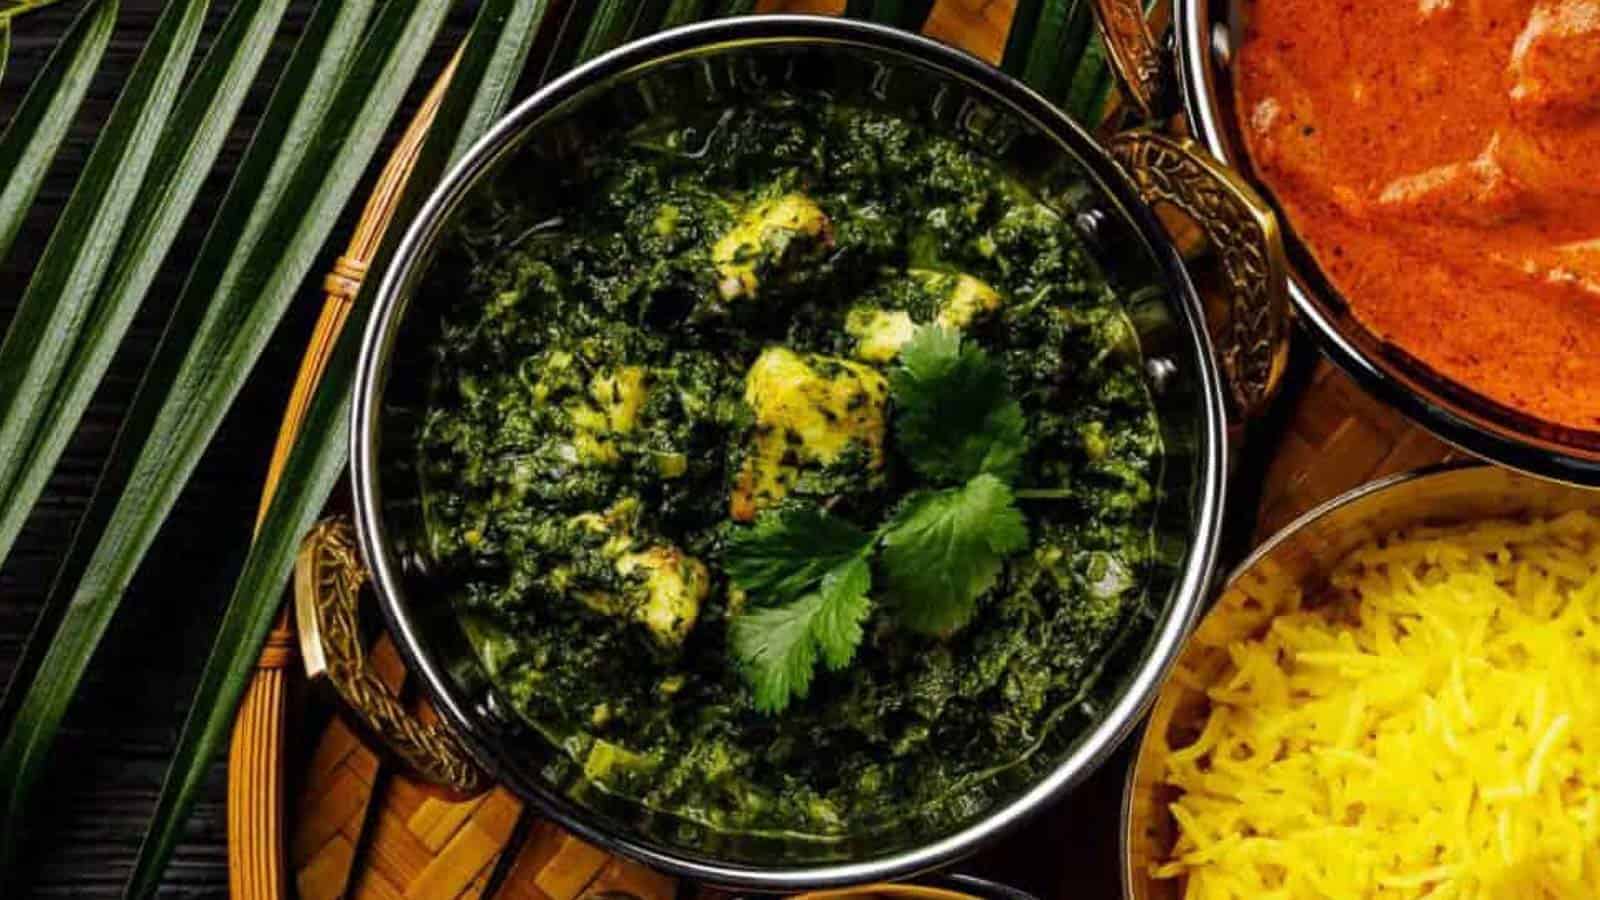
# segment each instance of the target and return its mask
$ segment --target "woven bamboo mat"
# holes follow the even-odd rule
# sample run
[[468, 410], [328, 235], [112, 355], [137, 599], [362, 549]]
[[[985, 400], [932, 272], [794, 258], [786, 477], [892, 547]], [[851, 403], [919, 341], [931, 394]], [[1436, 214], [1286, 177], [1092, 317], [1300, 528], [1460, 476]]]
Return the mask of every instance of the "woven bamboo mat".
[[[465, 803], [442, 800], [402, 774], [389, 772], [344, 724], [335, 719], [321, 734], [299, 774], [300, 790], [290, 809], [289, 864], [294, 890], [303, 900], [331, 900], [336, 897], [445, 899], [482, 897], [493, 876], [500, 879], [494, 896], [511, 900], [575, 900], [619, 892], [647, 900], [667, 900], [681, 893], [673, 880], [586, 844], [548, 823], [524, 819], [523, 804], [502, 788]], [[1269, 533], [1298, 513], [1369, 478], [1448, 458], [1450, 449], [1385, 409], [1325, 362], [1318, 365], [1294, 404], [1270, 467], [1257, 520], [1257, 534]], [[926, 32], [992, 60], [998, 57], [1015, 0], [939, 0]], [[393, 688], [401, 689], [405, 673], [391, 643], [377, 643], [372, 662]], [[766, 10], [837, 12], [841, 0], [789, 0], [762, 4]], [[419, 715], [431, 715], [424, 704], [417, 704]]]
[[1366, 481], [1461, 456], [1459, 452], [1379, 402], [1326, 359], [1319, 359], [1303, 394], [1288, 401], [1295, 404], [1269, 466], [1256, 523], [1256, 540], [1264, 539], [1303, 512]]

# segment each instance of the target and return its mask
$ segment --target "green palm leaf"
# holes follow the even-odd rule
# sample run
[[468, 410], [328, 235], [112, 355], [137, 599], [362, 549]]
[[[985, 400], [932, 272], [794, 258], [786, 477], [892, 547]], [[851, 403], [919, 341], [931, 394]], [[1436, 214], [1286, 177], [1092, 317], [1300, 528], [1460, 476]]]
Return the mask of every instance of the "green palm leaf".
[[9, 55], [10, 45], [10, 38], [9, 21], [0, 22], [0, 83], [3, 83], [4, 74]]
[[600, 3], [580, 44], [575, 64], [580, 64], [618, 46], [630, 38], [652, 33], [657, 29], [668, 4], [667, 0], [617, 0]]
[[[319, 513], [344, 464], [343, 413], [348, 404], [350, 363], [333, 363], [307, 416], [302, 438], [287, 463], [282, 480], [236, 586], [201, 677], [158, 802], [153, 823], [128, 886], [128, 896], [143, 897], [153, 892], [213, 760], [230, 733], [233, 713], [249, 682], [259, 650], [275, 615], [300, 539]], [[508, 85], [514, 85], [546, 5], [545, 0], [488, 0], [480, 11], [395, 213], [395, 223], [407, 223], [448, 165], [488, 128], [509, 99]], [[360, 299], [352, 321], [344, 329], [336, 355], [350, 357], [363, 329], [358, 320], [370, 305], [369, 290]], [[366, 283], [377, 286], [402, 229], [395, 228], [382, 244]], [[332, 394], [340, 422], [328, 425], [325, 396]], [[307, 453], [318, 463], [306, 464]]]
[[675, 27], [696, 21], [705, 17], [708, 4], [705, 0], [673, 0], [661, 19], [659, 27], [663, 29]]
[[1104, 46], [1098, 33], [1092, 34], [1080, 60], [1063, 101], [1063, 106], [1070, 115], [1079, 122], [1089, 126], [1098, 125], [1104, 113], [1106, 102], [1109, 96], [1112, 80]]
[[[0, 258], [6, 254], [64, 136], [71, 124], [113, 32], [118, 8], [117, 0], [96, 0], [81, 10], [35, 80], [0, 140], [0, 172], [8, 173], [0, 187]], [[5, 499], [4, 485], [0, 483], [0, 503]], [[4, 544], [0, 542], [0, 561], [5, 557]]]
[[[138, 450], [175, 379], [187, 346], [207, 312], [212, 290], [238, 274], [230, 266], [241, 247], [260, 240], [267, 218], [299, 160], [303, 158], [342, 72], [348, 67], [372, 7], [372, 0], [329, 0], [316, 7], [279, 82], [203, 244], [168, 323], [163, 340], [134, 397], [101, 476], [100, 487], [90, 500], [11, 680], [0, 711], [0, 722], [14, 721], [24, 692], [50, 648], [49, 639], [67, 610], [75, 584], [83, 575], [96, 548], [94, 537], [105, 527], [118, 502], [116, 487], [128, 482]], [[3, 515], [14, 514], [8, 504]]]
[[[33, 682], [19, 702], [15, 722], [0, 749], [0, 782], [11, 785], [4, 812], [8, 836], [16, 831], [28, 790], [56, 733], [61, 716], [132, 575], [293, 294], [309, 270], [406, 91], [448, 9], [448, 3], [392, 2], [384, 6], [349, 66], [307, 146], [290, 148], [304, 153], [253, 241], [227, 236], [237, 249], [194, 334], [176, 345], [184, 354], [171, 385], [161, 384], [161, 360], [141, 388], [162, 398], [152, 419], [130, 420], [138, 437], [120, 434], [118, 453], [133, 450], [136, 441], [148, 435], [133, 461], [126, 489], [112, 507], [107, 526], [63, 612], [60, 628], [41, 656]], [[71, 580], [58, 577], [56, 590], [70, 589]], [[114, 456], [109, 468], [127, 465]]]
[[655, 30], [642, 23], [659, 22], [667, 4], [665, 0], [574, 0], [566, 8], [556, 32], [553, 47], [543, 66], [538, 83], [543, 84], [576, 66], [620, 44], [630, 36]]
[[[206, 0], [187, 0], [168, 6], [158, 20], [96, 144], [24, 294], [0, 352], [0, 493], [11, 510], [11, 483], [28, 450], [35, 429], [54, 390], [108, 266], [174, 103], [205, 17]], [[0, 753], [0, 775], [5, 813], [0, 815], [0, 870], [7, 868], [14, 854], [22, 807], [44, 754], [42, 745], [9, 747]], [[36, 723], [53, 735], [65, 708], [65, 697], [60, 705], [43, 713]]]
[[1093, 31], [1093, 16], [1088, 0], [1019, 0], [1001, 63], [1002, 68], [1054, 101], [1061, 102], [1069, 91], [1079, 64]]
[[933, 0], [848, 0], [844, 14], [849, 17], [869, 20], [910, 31], [921, 31], [933, 6]]
[[734, 16], [749, 15], [755, 11], [758, 0], [724, 0], [721, 7], [720, 16]]
[[24, 524], [28, 511], [38, 499], [130, 325], [192, 205], [268, 50], [289, 0], [249, 0], [234, 7], [165, 128], [150, 167], [131, 208], [140, 212], [131, 220], [119, 242], [110, 270], [89, 314], [48, 405], [42, 408], [31, 442], [17, 472], [4, 508], [0, 510], [0, 557], [4, 556]]
[[[37, 9], [45, 7], [57, 2], [57, 0], [0, 0], [0, 31], [5, 31], [7, 25], [12, 18]], [[3, 71], [3, 64], [0, 64], [0, 71]]]
[[[207, 0], [174, 2], [162, 13], [100, 136], [30, 280], [0, 350], [0, 494], [8, 509], [15, 508], [15, 481], [66, 366], [108, 268], [177, 96], [205, 17]], [[10, 541], [0, 532], [0, 558], [8, 551]]]

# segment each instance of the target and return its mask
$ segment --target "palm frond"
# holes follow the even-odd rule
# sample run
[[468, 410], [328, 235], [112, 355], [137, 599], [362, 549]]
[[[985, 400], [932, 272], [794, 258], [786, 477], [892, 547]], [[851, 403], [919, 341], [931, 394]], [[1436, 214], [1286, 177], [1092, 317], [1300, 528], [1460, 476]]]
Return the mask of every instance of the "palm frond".
[[1098, 33], [1092, 34], [1076, 69], [1062, 103], [1067, 113], [1082, 124], [1092, 127], [1099, 124], [1104, 115], [1112, 84], [1112, 78], [1104, 46]]
[[542, 85], [562, 73], [622, 43], [632, 34], [651, 31], [653, 27], [641, 28], [641, 21], [659, 21], [667, 0], [569, 0], [558, 25], [551, 50], [544, 62], [538, 84]]
[[573, 65], [580, 64], [620, 45], [632, 35], [654, 31], [653, 22], [658, 24], [666, 0], [598, 0], [577, 49]]
[[189, 273], [187, 283], [169, 319], [162, 341], [131, 403], [86, 510], [82, 516], [0, 706], [0, 722], [15, 722], [26, 687], [34, 680], [56, 630], [97, 547], [95, 541], [117, 508], [118, 488], [128, 482], [140, 447], [174, 382], [187, 347], [207, 313], [212, 292], [236, 277], [234, 260], [242, 246], [260, 240], [268, 216], [321, 121], [339, 76], [348, 66], [375, 0], [325, 0], [314, 10], [283, 73]]
[[[155, 415], [135, 423], [137, 437], [119, 436], [119, 449], [135, 452], [125, 490], [112, 506], [105, 531], [89, 558], [76, 587], [58, 577], [54, 591], [72, 591], [56, 634], [41, 654], [33, 682], [18, 703], [16, 718], [0, 750], [0, 777], [15, 786], [7, 799], [6, 829], [18, 827], [27, 791], [56, 733], [60, 719], [131, 577], [299, 283], [304, 278], [382, 136], [447, 11], [448, 3], [390, 2], [384, 7], [339, 82], [301, 158], [260, 228], [258, 240], [233, 241], [239, 252], [223, 272], [226, 286], [213, 296], [195, 333], [177, 346], [183, 354], [172, 382], [155, 387]], [[114, 456], [109, 468], [130, 465]], [[152, 387], [148, 374], [140, 394]]]
[[137, 211], [119, 241], [109, 271], [47, 405], [43, 407], [28, 450], [13, 481], [6, 505], [0, 512], [0, 557], [19, 533], [30, 508], [37, 501], [149, 289], [201, 189], [266, 54], [289, 0], [246, 0], [234, 7], [167, 124], [132, 208]]
[[1093, 18], [1089, 0], [1019, 0], [1000, 67], [1051, 99], [1061, 103], [1070, 88], [1079, 63], [1093, 31]]
[[[319, 514], [344, 465], [344, 440], [320, 449], [326, 464], [306, 467], [302, 445], [325, 445], [340, 429], [327, 429], [314, 399], [298, 441], [230, 601], [200, 680], [158, 801], [153, 823], [129, 883], [128, 896], [143, 897], [153, 893], [214, 757], [229, 734], [233, 713], [249, 682], [261, 644], [269, 630], [301, 537]], [[545, 8], [545, 0], [486, 0], [464, 44], [457, 67], [395, 211], [394, 222], [408, 222], [446, 167], [488, 128], [508, 100], [507, 84], [514, 84]], [[342, 400], [335, 407], [343, 412], [349, 393], [348, 366], [331, 364], [317, 397], [331, 393]], [[383, 243], [366, 283], [376, 287], [398, 240], [399, 228]], [[364, 328], [354, 320], [342, 332], [340, 344], [353, 346]], [[371, 301], [363, 296], [353, 319], [367, 312]]]
[[[166, 121], [173, 108], [207, 11], [207, 0], [188, 0], [170, 5], [161, 15], [105, 126], [30, 279], [0, 350], [0, 495], [9, 509], [17, 507], [16, 480], [81, 333], [134, 206], [140, 185], [153, 160]], [[0, 531], [0, 559], [6, 555], [16, 530]]]
[[[186, 0], [169, 5], [159, 18], [114, 107], [31, 278], [0, 351], [0, 492], [8, 509], [13, 508], [13, 481], [24, 460], [97, 292], [108, 267], [177, 96], [206, 14], [207, 0]], [[4, 814], [0, 814], [0, 871], [6, 868], [14, 855], [24, 805], [46, 748], [34, 744], [14, 745], [8, 740], [0, 749], [0, 782]], [[61, 701], [33, 722], [53, 734], [64, 710], [70, 687]], [[45, 693], [61, 693], [52, 686], [45, 686]]]
[[542, 86], [569, 68], [576, 57], [578, 47], [588, 29], [588, 20], [584, 13], [585, 0], [563, 0], [552, 28], [549, 48], [544, 60], [538, 67], [538, 75], [533, 81], [533, 87]]
[[705, 18], [710, 4], [705, 0], [672, 0], [663, 16], [659, 26], [662, 29], [671, 28], [690, 23]]
[[720, 11], [720, 16], [740, 16], [754, 13], [758, 4], [758, 0], [723, 0]]
[[[82, 9], [33, 82], [4, 133], [0, 135], [0, 172], [8, 173], [0, 187], [0, 258], [6, 255], [63, 138], [68, 131], [112, 35], [118, 8], [117, 0], [96, 0]], [[4, 503], [6, 491], [0, 484], [0, 503]], [[0, 560], [5, 559], [4, 542], [0, 542]]]
[[[58, 0], [0, 0], [0, 31], [4, 31], [6, 26], [11, 19], [21, 15], [53, 4]], [[2, 71], [4, 65], [0, 65]]]

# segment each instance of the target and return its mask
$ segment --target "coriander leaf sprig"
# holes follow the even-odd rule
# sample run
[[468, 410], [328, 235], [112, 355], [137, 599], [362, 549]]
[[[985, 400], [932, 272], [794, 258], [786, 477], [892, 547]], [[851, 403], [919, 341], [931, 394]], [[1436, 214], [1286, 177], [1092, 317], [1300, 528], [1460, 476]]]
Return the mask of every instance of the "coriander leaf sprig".
[[986, 472], [1009, 484], [1019, 476], [1026, 448], [1025, 421], [1020, 404], [1010, 395], [1004, 369], [976, 344], [961, 339], [960, 333], [936, 327], [922, 327], [901, 350], [900, 363], [889, 375], [896, 412], [894, 422], [897, 448], [919, 475], [939, 483], [959, 483]]
[[828, 572], [869, 552], [873, 537], [845, 520], [810, 506], [792, 506], [760, 517], [753, 527], [738, 530], [731, 536], [725, 564], [728, 575], [740, 589], [772, 602], [784, 602], [801, 596], [821, 581]]
[[779, 713], [793, 699], [808, 696], [817, 656], [833, 671], [848, 667], [862, 638], [862, 625], [869, 612], [870, 569], [865, 559], [859, 555], [829, 571], [821, 580], [817, 590], [785, 605], [748, 611], [735, 618], [730, 628], [730, 640], [752, 686], [757, 710]]
[[871, 533], [811, 505], [793, 505], [762, 515], [753, 527], [737, 531], [729, 540], [725, 567], [733, 583], [760, 604], [735, 616], [729, 630], [730, 648], [753, 692], [757, 709], [773, 714], [808, 696], [819, 656], [832, 671], [849, 666], [863, 637], [863, 624], [871, 609], [873, 552], [886, 581], [885, 598], [896, 625], [921, 634], [945, 635], [967, 625], [976, 613], [978, 599], [996, 583], [1005, 557], [1028, 547], [1028, 529], [1009, 486], [1020, 474], [1026, 450], [1025, 420], [1019, 403], [1010, 395], [1003, 367], [980, 348], [946, 329], [922, 327], [901, 350], [901, 362], [890, 375], [897, 450], [924, 481], [948, 487], [915, 490]]
[[928, 634], [945, 634], [965, 626], [977, 612], [977, 599], [993, 586], [1005, 557], [1027, 548], [1029, 535], [1025, 521], [1007, 485], [992, 474], [980, 474], [959, 488], [912, 494], [880, 531], [882, 549], [879, 558], [887, 577], [886, 591], [897, 622], [910, 630]]

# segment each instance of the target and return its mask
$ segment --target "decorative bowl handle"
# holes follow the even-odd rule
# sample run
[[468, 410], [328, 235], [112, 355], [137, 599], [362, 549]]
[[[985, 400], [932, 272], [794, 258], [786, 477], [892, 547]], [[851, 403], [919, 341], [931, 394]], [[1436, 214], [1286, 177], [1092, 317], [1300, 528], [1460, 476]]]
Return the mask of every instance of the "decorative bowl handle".
[[1150, 29], [1143, 0], [1094, 0], [1093, 7], [1098, 28], [1112, 69], [1119, 83], [1122, 95], [1135, 106], [1145, 120], [1163, 117], [1167, 86], [1165, 79], [1165, 55]]
[[1217, 348], [1228, 390], [1231, 416], [1237, 423], [1263, 411], [1276, 389], [1288, 359], [1287, 266], [1276, 215], [1260, 195], [1236, 173], [1214, 159], [1192, 140], [1140, 129], [1117, 135], [1109, 140], [1110, 151], [1135, 184], [1143, 200], [1153, 207], [1170, 206], [1194, 221], [1218, 257], [1224, 276], [1223, 290], [1205, 294], [1207, 326]]
[[343, 516], [322, 520], [302, 542], [294, 574], [295, 606], [303, 659], [309, 680], [331, 687], [354, 726], [418, 776], [449, 795], [465, 797], [483, 793], [493, 785], [443, 722], [425, 723], [408, 711], [368, 664], [361, 639], [358, 614], [360, 593], [369, 576], [357, 549], [353, 525]]

